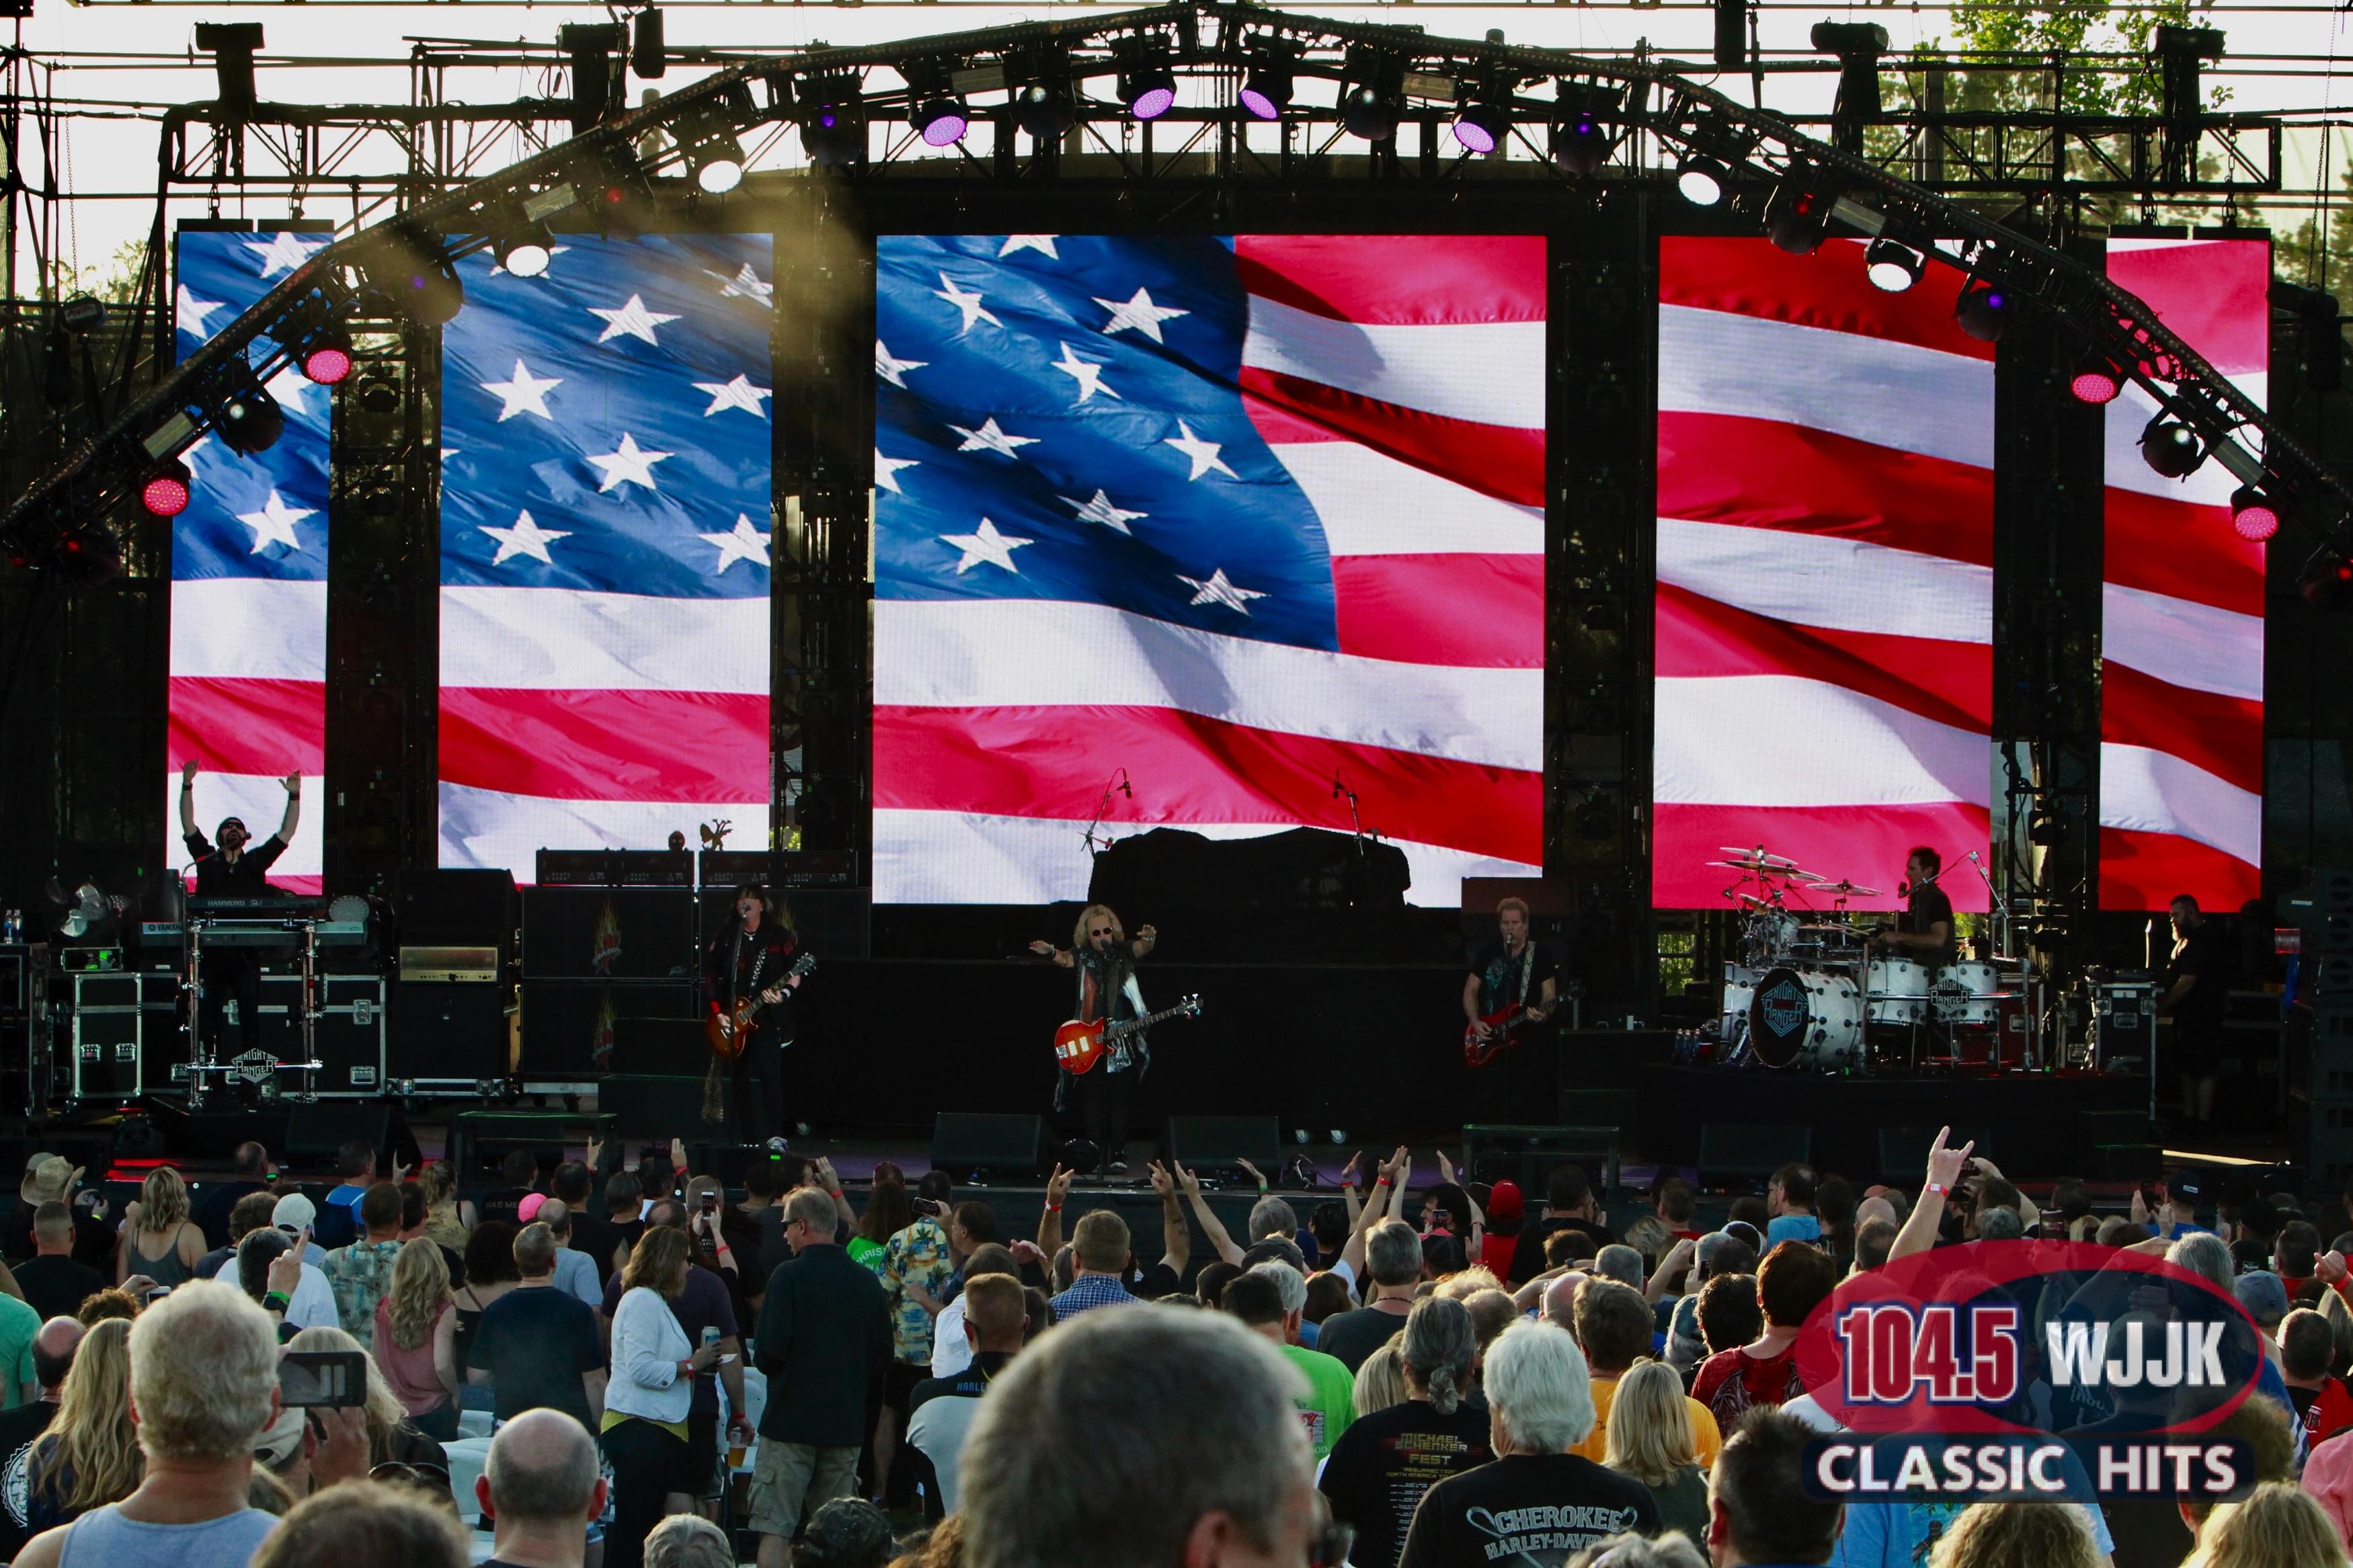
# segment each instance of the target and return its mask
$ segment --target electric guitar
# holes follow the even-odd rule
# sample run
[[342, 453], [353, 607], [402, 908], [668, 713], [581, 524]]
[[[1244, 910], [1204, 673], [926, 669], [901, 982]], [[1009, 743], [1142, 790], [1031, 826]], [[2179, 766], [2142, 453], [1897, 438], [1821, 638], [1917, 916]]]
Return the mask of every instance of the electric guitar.
[[1103, 1057], [1110, 1044], [1164, 1020], [1180, 1016], [1198, 1016], [1203, 1008], [1200, 995], [1192, 994], [1168, 1008], [1136, 1018], [1111, 1023], [1067, 1021], [1057, 1029], [1052, 1048], [1058, 1066], [1076, 1076], [1092, 1070]]
[[1474, 1027], [1466, 1025], [1462, 1045], [1465, 1064], [1473, 1068], [1484, 1067], [1506, 1051], [1521, 1044], [1530, 1027], [1548, 1020], [1562, 1005], [1581, 995], [1582, 983], [1573, 983], [1564, 991], [1557, 991], [1551, 1007], [1541, 1018], [1518, 1003], [1510, 1004], [1481, 1018], [1490, 1032], [1483, 1041], [1479, 1038]]
[[[751, 1035], [758, 1014], [768, 1005], [764, 992], [738, 999], [731, 1009], [723, 1007], [709, 1014], [705, 1019], [706, 1038], [715, 1058], [731, 1061], [740, 1056]], [[775, 985], [781, 988], [786, 980], [809, 974], [817, 964], [814, 955], [805, 952], [796, 960], [785, 975], [778, 978]]]

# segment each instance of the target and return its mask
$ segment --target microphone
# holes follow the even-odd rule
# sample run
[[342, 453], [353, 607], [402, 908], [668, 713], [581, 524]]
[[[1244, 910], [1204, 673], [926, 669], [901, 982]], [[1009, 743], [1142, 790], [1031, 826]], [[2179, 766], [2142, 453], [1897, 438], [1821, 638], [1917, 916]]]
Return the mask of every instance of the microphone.
[[1124, 796], [1132, 799], [1133, 795], [1132, 788], [1126, 779], [1123, 778], [1119, 786]]
[[1339, 798], [1343, 791], [1343, 786], [1339, 777], [1335, 773], [1333, 784], [1332, 799]]
[[1910, 890], [1910, 886], [1907, 880], [1899, 879], [1895, 894], [1899, 897], [1908, 897]]

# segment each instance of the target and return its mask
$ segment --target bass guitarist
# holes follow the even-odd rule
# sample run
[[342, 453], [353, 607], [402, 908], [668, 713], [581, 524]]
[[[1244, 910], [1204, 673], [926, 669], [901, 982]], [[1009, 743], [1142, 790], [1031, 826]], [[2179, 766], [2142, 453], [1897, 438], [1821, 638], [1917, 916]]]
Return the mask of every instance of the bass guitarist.
[[1523, 1006], [1527, 1022], [1519, 1026], [1520, 1042], [1474, 1075], [1472, 1120], [1507, 1123], [1548, 1118], [1556, 1112], [1550, 1104], [1530, 1097], [1542, 1095], [1554, 1076], [1553, 1063], [1539, 1057], [1537, 1028], [1556, 1008], [1558, 987], [1558, 963], [1531, 940], [1528, 905], [1517, 897], [1505, 897], [1496, 907], [1499, 940], [1484, 944], [1473, 957], [1462, 988], [1462, 1005], [1471, 1037], [1482, 1045], [1491, 1042], [1496, 1030], [1485, 1020], [1514, 1004]]
[[738, 919], [717, 936], [706, 951], [702, 967], [708, 1004], [714, 1016], [730, 1013], [739, 1000], [758, 994], [765, 1004], [754, 1017], [752, 1035], [733, 1059], [728, 1094], [736, 1136], [743, 1144], [761, 1144], [782, 1135], [785, 1126], [782, 1051], [794, 1038], [791, 994], [798, 989], [801, 977], [791, 973], [801, 949], [788, 920], [765, 887], [748, 883], [735, 889], [733, 907]]
[[[1083, 1022], [1115, 1021], [1142, 1016], [1145, 1011], [1133, 965], [1156, 946], [1156, 929], [1144, 924], [1131, 942], [1114, 910], [1097, 903], [1082, 910], [1074, 929], [1072, 948], [1064, 951], [1043, 940], [1031, 942], [1029, 950], [1077, 973], [1077, 1010], [1072, 1016]], [[1076, 1079], [1087, 1138], [1100, 1149], [1106, 1172], [1124, 1174], [1128, 1169], [1125, 1152], [1132, 1090], [1149, 1065], [1149, 1051], [1140, 1032], [1113, 1042], [1100, 1069]], [[1073, 1077], [1067, 1070], [1057, 1076], [1054, 1110], [1061, 1113]]]

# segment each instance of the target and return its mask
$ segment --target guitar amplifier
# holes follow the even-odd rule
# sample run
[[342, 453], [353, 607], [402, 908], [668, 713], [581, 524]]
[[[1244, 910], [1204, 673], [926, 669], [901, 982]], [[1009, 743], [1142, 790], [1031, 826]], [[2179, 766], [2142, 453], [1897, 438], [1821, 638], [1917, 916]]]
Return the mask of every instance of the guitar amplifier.
[[762, 883], [773, 890], [805, 889], [849, 889], [860, 887], [860, 857], [857, 850], [768, 851], [765, 850], [711, 850], [701, 853], [701, 884], [706, 889], [728, 889], [744, 883]]
[[708, 1051], [702, 1039], [695, 986], [685, 984], [617, 984], [579, 981], [526, 981], [522, 987], [521, 1057], [517, 1071], [525, 1081], [586, 1082], [607, 1071], [624, 1070], [624, 1065], [612, 1060], [613, 1042], [634, 1026], [650, 1020], [675, 1020], [693, 1033], [693, 1049], [663, 1070], [700, 1069]]
[[542, 887], [691, 889], [694, 882], [694, 858], [691, 851], [588, 849], [574, 850], [541, 848], [536, 855], [535, 882]]
[[694, 895], [686, 888], [628, 888], [535, 887], [523, 891], [522, 971], [526, 981], [691, 981], [696, 969]]

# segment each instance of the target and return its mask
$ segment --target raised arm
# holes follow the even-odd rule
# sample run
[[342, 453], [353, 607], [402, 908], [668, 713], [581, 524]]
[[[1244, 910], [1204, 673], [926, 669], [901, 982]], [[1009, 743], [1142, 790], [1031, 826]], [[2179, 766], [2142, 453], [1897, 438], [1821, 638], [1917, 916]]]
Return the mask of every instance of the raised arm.
[[1131, 949], [1134, 957], [1141, 958], [1149, 954], [1156, 945], [1156, 928], [1148, 923], [1139, 927], [1137, 934], [1131, 943]]
[[1176, 1188], [1174, 1178], [1159, 1163], [1154, 1161], [1149, 1168], [1152, 1185], [1161, 1203], [1165, 1249], [1163, 1262], [1180, 1280], [1191, 1256], [1191, 1237]]
[[178, 812], [183, 836], [195, 835], [197, 831], [193, 797], [193, 782], [197, 771], [197, 763], [193, 758], [184, 763], [178, 803]]
[[1050, 1260], [1058, 1255], [1062, 1242], [1061, 1211], [1074, 1173], [1057, 1163], [1050, 1178], [1036, 1239], [1039, 1249]]
[[288, 794], [287, 805], [277, 836], [283, 844], [291, 844], [299, 822], [301, 805], [301, 775], [296, 772], [286, 776], [282, 783]]
[[1206, 1237], [1221, 1260], [1240, 1266], [1243, 1253], [1206, 1203], [1198, 1176], [1180, 1163], [1175, 1166], [1175, 1174]]
[[1029, 951], [1042, 957], [1047, 957], [1059, 965], [1067, 968], [1071, 967], [1074, 959], [1069, 951], [1057, 948], [1053, 943], [1041, 939], [1031, 942], [1029, 945]]
[[1966, 1167], [1973, 1147], [1973, 1141], [1954, 1151], [1945, 1146], [1951, 1129], [1941, 1128], [1928, 1154], [1926, 1176], [1918, 1200], [1891, 1247], [1890, 1260], [1931, 1249], [1937, 1236], [1947, 1197], [1959, 1173]]

